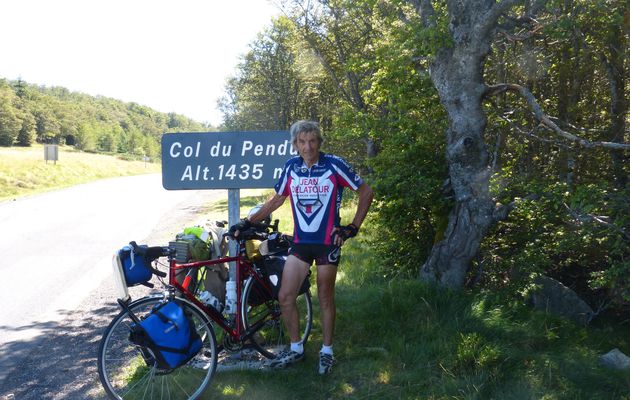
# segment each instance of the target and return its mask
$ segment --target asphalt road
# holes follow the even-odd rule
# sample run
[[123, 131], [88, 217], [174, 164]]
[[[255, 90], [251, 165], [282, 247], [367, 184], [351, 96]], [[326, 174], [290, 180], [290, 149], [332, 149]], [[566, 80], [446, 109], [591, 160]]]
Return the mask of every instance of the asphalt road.
[[[117, 311], [111, 277], [111, 258], [114, 251], [132, 240], [156, 245], [164, 244], [186, 225], [203, 219], [203, 206], [212, 200], [227, 199], [227, 191], [167, 191], [162, 188], [160, 174], [104, 180], [46, 194], [0, 203], [0, 253], [3, 257], [0, 267], [2, 286], [0, 290], [0, 399], [84, 399], [101, 397], [96, 370], [96, 349], [102, 332]], [[132, 288], [132, 295], [140, 295], [137, 288]]]

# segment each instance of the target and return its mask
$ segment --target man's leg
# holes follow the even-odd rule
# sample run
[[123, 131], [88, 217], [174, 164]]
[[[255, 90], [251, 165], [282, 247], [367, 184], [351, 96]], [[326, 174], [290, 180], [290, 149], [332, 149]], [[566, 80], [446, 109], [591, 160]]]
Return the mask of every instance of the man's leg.
[[282, 276], [282, 280], [278, 298], [281, 309], [283, 320], [290, 338], [291, 342], [295, 343], [301, 340], [299, 321], [299, 315], [296, 303], [296, 299], [298, 294], [299, 289], [307, 275], [310, 266], [305, 262], [292, 255], [289, 255], [285, 264]]
[[334, 299], [335, 285], [337, 270], [337, 266], [329, 264], [317, 266], [317, 284], [318, 296], [320, 307], [321, 320], [323, 337], [323, 344], [326, 346], [331, 346], [333, 341], [333, 337], [336, 313], [336, 308]]

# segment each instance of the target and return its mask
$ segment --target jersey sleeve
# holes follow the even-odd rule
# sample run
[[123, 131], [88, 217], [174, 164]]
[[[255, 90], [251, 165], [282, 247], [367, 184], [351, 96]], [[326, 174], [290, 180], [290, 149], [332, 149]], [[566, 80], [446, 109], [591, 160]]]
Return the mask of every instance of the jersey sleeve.
[[285, 164], [280, 177], [274, 188], [277, 194], [281, 196], [289, 196], [290, 192], [290, 188], [288, 182], [290, 174], [289, 173], [292, 163], [293, 159], [289, 159]]
[[363, 180], [347, 161], [340, 157], [336, 156], [332, 156], [330, 160], [334, 170], [337, 175], [340, 179], [339, 180], [341, 186], [350, 188], [352, 190], [356, 191], [364, 182]]

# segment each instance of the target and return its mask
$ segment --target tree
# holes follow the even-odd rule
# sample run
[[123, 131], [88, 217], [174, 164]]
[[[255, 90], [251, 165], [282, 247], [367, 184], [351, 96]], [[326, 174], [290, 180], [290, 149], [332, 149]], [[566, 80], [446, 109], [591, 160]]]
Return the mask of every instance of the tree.
[[[376, 1], [363, 1], [359, 2], [347, 0], [335, 1], [284, 0], [283, 8], [296, 27], [298, 33], [319, 62], [328, 76], [337, 95], [347, 107], [346, 114], [362, 116], [357, 121], [369, 118], [370, 112], [364, 94], [370, 87], [375, 57], [374, 44], [380, 32], [374, 27]], [[344, 131], [344, 139], [349, 142], [360, 140], [364, 142], [366, 158], [373, 158], [377, 152], [377, 147], [367, 125], [361, 124], [354, 129]]]
[[59, 141], [61, 127], [59, 122], [55, 116], [46, 105], [45, 103], [39, 103], [33, 115], [34, 115], [36, 122], [36, 130], [37, 140], [41, 143], [48, 143], [52, 141]]
[[75, 136], [75, 141], [74, 146], [79, 149], [84, 151], [93, 152], [97, 150], [97, 134], [94, 128], [91, 124], [86, 123], [82, 123], [77, 127]]
[[16, 139], [18, 145], [27, 147], [32, 145], [34, 143], [36, 134], [35, 133], [35, 127], [36, 123], [35, 119], [31, 113], [27, 111], [25, 111], [20, 114], [21, 126]]
[[528, 3], [521, 18], [507, 13], [523, 1], [505, 0], [498, 2], [486, 0], [473, 0], [462, 2], [450, 1], [434, 3], [424, 0], [409, 0], [415, 11], [415, 18], [406, 22], [420, 24], [423, 29], [438, 32], [438, 37], [448, 38], [448, 43], [433, 44], [430, 66], [430, 76], [439, 94], [441, 102], [447, 113], [449, 125], [446, 131], [446, 153], [449, 171], [449, 184], [454, 196], [455, 204], [449, 216], [449, 222], [443, 239], [434, 245], [428, 258], [421, 270], [421, 278], [445, 286], [458, 288], [463, 285], [472, 260], [477, 255], [481, 242], [490, 227], [507, 216], [515, 203], [503, 205], [497, 203], [490, 195], [491, 159], [485, 137], [487, 118], [483, 103], [487, 98], [509, 90], [519, 93], [525, 100], [538, 121], [564, 140], [584, 148], [602, 147], [616, 149], [626, 149], [627, 145], [602, 141], [590, 141], [564, 130], [545, 114], [530, 91], [520, 85], [510, 84], [486, 85], [484, 75], [484, 66], [499, 24], [516, 26], [531, 21], [544, 2]]
[[0, 80], [0, 146], [12, 146], [16, 140], [20, 127], [20, 120], [16, 114], [16, 110], [13, 105], [16, 96], [11, 88], [2, 80]]
[[224, 115], [224, 129], [269, 130], [287, 129], [300, 114], [301, 105], [308, 101], [308, 84], [296, 68], [299, 63], [293, 47], [295, 40], [294, 31], [287, 18], [278, 18], [271, 23], [273, 24], [250, 45], [251, 49], [244, 57], [238, 68], [238, 76], [230, 79], [226, 86], [227, 94], [221, 100], [219, 105]]

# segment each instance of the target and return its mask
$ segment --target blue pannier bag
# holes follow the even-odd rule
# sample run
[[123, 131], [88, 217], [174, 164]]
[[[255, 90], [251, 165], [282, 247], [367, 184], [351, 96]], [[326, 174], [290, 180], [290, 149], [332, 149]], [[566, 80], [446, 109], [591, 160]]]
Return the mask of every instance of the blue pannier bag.
[[[146, 362], [152, 365], [154, 360], [161, 369], [174, 369], [188, 362], [199, 352], [202, 346], [202, 341], [190, 317], [177, 300], [172, 300], [155, 307], [148, 316], [138, 323], [134, 323], [131, 328], [130, 341], [146, 349], [142, 352]], [[150, 353], [145, 350], [150, 349]]]
[[[139, 252], [134, 250], [132, 246], [128, 245], [119, 250], [118, 256], [119, 256], [126, 284], [129, 287], [145, 283], [151, 279], [153, 273], [149, 263], [151, 263], [144, 254], [139, 254]], [[141, 245], [137, 247], [146, 249], [147, 245]]]

